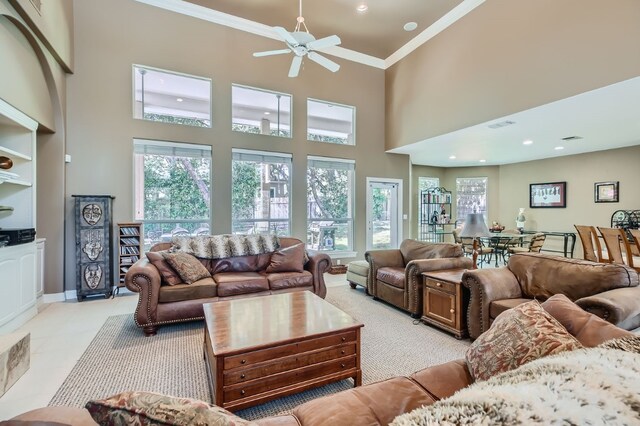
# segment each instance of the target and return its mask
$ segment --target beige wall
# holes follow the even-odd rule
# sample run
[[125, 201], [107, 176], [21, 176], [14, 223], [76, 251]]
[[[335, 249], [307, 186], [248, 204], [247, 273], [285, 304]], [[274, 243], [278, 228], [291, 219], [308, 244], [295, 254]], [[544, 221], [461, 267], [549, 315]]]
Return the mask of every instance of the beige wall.
[[[291, 56], [252, 58], [251, 52], [282, 47], [278, 42], [126, 0], [109, 1], [85, 0], [75, 3], [75, 72], [68, 80], [68, 106], [69, 110], [68, 153], [74, 158], [67, 168], [67, 223], [72, 223], [71, 194], [110, 194], [115, 196], [114, 221], [131, 221], [133, 213], [132, 197], [132, 138], [145, 138], [211, 145], [213, 149], [213, 187], [212, 194], [213, 232], [224, 233], [231, 230], [231, 151], [233, 147], [293, 153], [293, 210], [292, 234], [304, 240], [306, 233], [306, 155], [314, 155], [356, 159], [356, 229], [355, 248], [362, 259], [365, 248], [365, 176], [404, 178], [404, 205], [409, 205], [409, 164], [407, 155], [384, 154], [384, 71], [339, 59], [341, 70], [334, 74], [307, 60], [298, 78], [287, 78]], [[132, 67], [134, 63], [211, 78], [213, 82], [213, 128], [205, 129], [136, 120], [132, 118]], [[293, 140], [231, 132], [231, 83], [239, 83], [293, 94]], [[357, 143], [355, 147], [306, 142], [306, 100], [307, 96], [357, 107]], [[75, 289], [73, 226], [67, 226], [67, 276], [66, 289]], [[408, 235], [409, 221], [405, 221], [404, 235]]]
[[618, 0], [611, 2], [596, 0], [488, 0], [477, 8], [389, 69], [386, 75], [387, 112], [386, 147], [390, 149], [463, 128], [638, 76], [640, 68], [638, 45], [640, 38], [640, 0]]

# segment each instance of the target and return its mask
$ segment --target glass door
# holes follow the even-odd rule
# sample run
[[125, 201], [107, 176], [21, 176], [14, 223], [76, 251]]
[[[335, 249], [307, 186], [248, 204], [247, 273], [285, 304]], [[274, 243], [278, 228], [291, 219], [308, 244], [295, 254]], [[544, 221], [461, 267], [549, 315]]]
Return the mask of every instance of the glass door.
[[383, 249], [396, 248], [399, 246], [401, 229], [401, 211], [402, 207], [401, 196], [401, 191], [402, 181], [397, 179], [367, 178], [367, 249]]

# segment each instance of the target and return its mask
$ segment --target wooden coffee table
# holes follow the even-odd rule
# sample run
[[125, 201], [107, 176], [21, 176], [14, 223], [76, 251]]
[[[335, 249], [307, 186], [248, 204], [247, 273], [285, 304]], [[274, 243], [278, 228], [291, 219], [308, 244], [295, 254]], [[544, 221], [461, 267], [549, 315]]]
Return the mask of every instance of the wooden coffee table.
[[238, 410], [265, 402], [280, 397], [348, 378], [354, 378], [354, 386], [361, 386], [360, 341], [360, 329], [364, 325], [308, 290], [267, 296], [221, 301], [204, 304], [205, 324], [204, 352], [210, 388], [214, 403], [230, 410]]

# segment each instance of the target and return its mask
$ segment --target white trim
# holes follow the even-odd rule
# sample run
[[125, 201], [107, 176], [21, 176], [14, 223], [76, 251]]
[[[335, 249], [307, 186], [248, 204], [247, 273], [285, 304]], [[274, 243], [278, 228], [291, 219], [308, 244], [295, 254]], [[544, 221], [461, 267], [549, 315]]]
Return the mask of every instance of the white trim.
[[64, 291], [60, 293], [43, 294], [42, 298], [42, 302], [46, 304], [51, 303], [59, 302], [63, 302], [66, 300]]
[[[338, 46], [322, 49], [322, 52], [357, 63], [385, 70], [412, 52], [418, 47], [441, 32], [481, 4], [487, 0], [463, 0], [460, 4], [450, 11], [387, 58], [383, 59]], [[170, 11], [261, 36], [281, 41], [280, 37], [276, 34], [270, 26], [221, 12], [181, 0], [135, 0], [141, 3], [161, 8]]]
[[398, 246], [403, 240], [403, 179], [390, 178], [366, 177], [366, 244], [367, 250], [373, 249], [369, 246], [372, 229], [371, 231], [369, 224], [371, 220], [371, 212], [368, 205], [370, 194], [370, 184], [373, 182], [397, 184], [397, 210], [396, 215], [397, 225], [397, 242]]
[[77, 291], [75, 290], [68, 290], [64, 293], [66, 300], [78, 299], [77, 298]]
[[358, 253], [354, 251], [327, 251], [309, 250], [309, 252], [319, 253], [323, 253], [326, 254], [332, 259], [354, 258], [358, 256]]
[[0, 115], [3, 115], [31, 131], [37, 130], [38, 126], [38, 122], [34, 120], [13, 106], [2, 99], [0, 99]]
[[405, 57], [426, 42], [440, 33], [480, 5], [486, 0], [463, 0], [462, 2], [423, 31], [399, 49], [384, 60], [384, 69], [387, 69]]
[[267, 151], [256, 150], [237, 148], [232, 148], [232, 155], [236, 153], [241, 154], [250, 154], [267, 156], [285, 158], [292, 159], [292, 154], [290, 153], [275, 152]]
[[185, 149], [192, 149], [212, 152], [212, 145], [202, 145], [179, 142], [165, 141], [155, 139], [151, 139], [133, 138], [134, 145], [139, 144], [149, 146], [154, 146], [169, 147]]
[[355, 160], [353, 159], [347, 159], [332, 157], [327, 157], [308, 155], [307, 158], [309, 160], [321, 161], [332, 162], [339, 162], [344, 163], [355, 164]]

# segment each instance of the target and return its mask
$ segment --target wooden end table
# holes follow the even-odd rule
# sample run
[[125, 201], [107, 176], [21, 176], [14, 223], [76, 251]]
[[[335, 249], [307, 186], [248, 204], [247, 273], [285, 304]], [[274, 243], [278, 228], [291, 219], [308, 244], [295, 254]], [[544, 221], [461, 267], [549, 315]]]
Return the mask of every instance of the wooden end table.
[[354, 386], [361, 386], [360, 339], [360, 330], [363, 325], [325, 300], [308, 291], [300, 291], [259, 297], [221, 301], [204, 304], [205, 324], [204, 352], [212, 397], [215, 404], [233, 411], [263, 403], [280, 397], [348, 378], [354, 378]]
[[469, 293], [463, 290], [461, 282], [462, 275], [467, 269], [454, 269], [450, 270], [443, 270], [423, 273], [423, 315], [420, 319], [429, 324], [436, 326], [452, 333], [457, 339], [461, 339], [466, 336], [467, 332], [466, 321], [466, 313], [469, 300]]

